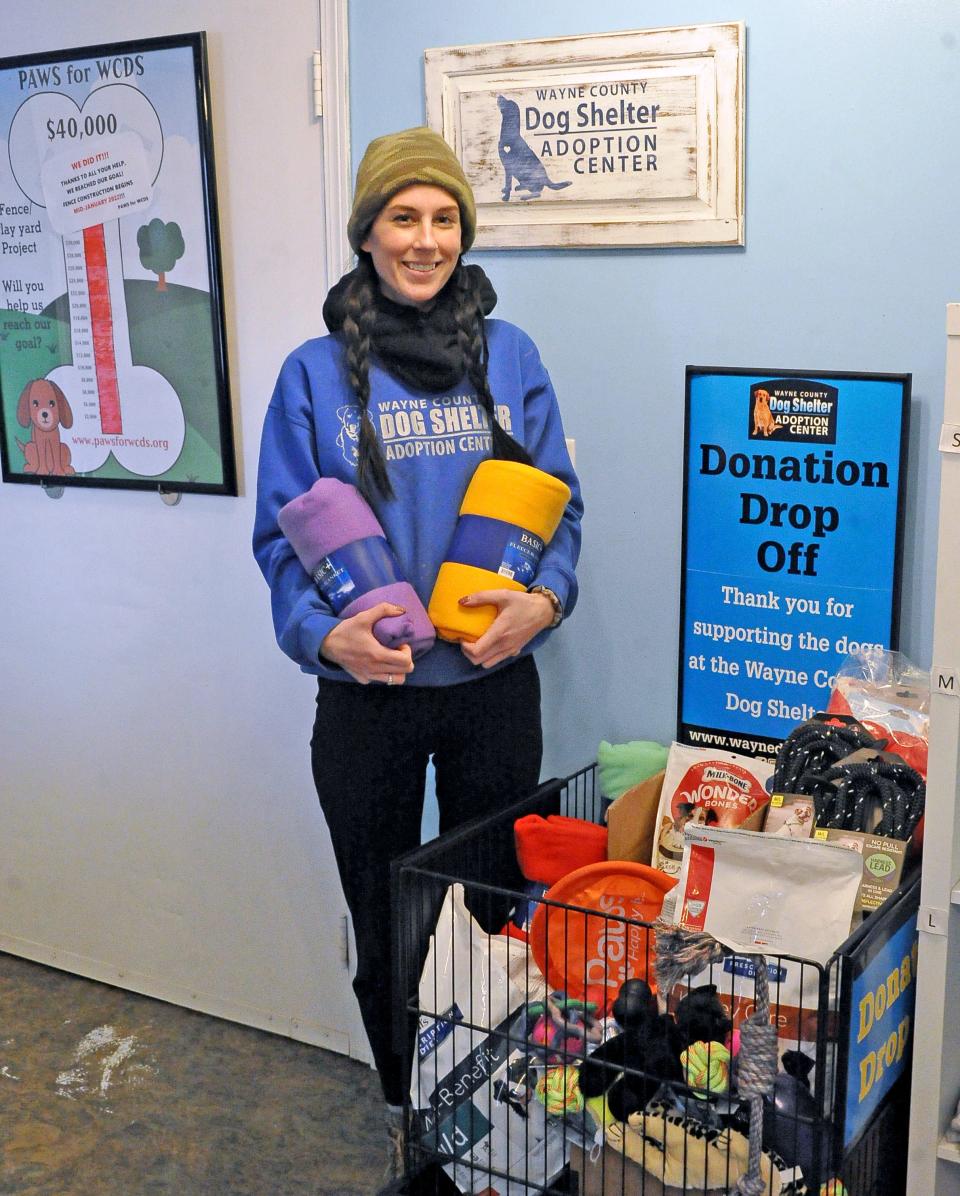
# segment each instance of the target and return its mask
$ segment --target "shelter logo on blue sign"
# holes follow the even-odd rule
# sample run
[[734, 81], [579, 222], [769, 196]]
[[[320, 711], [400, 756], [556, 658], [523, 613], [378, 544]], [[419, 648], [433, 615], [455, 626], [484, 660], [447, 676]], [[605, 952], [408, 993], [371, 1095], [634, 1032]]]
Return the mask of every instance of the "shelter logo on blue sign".
[[752, 440], [768, 440], [798, 442], [836, 443], [838, 399], [838, 389], [822, 382], [793, 378], [757, 383], [750, 387], [748, 436]]

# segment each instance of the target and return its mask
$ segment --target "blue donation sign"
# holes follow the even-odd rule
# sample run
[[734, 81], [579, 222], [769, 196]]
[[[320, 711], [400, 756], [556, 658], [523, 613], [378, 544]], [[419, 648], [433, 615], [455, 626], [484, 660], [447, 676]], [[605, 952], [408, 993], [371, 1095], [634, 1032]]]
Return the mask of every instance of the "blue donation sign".
[[909, 917], [853, 981], [850, 1014], [844, 1128], [844, 1148], [848, 1147], [869, 1122], [884, 1096], [908, 1065], [914, 1009], [918, 935], [915, 917]]
[[687, 367], [682, 585], [677, 738], [686, 743], [770, 755], [795, 726], [827, 706], [837, 670], [844, 658], [862, 645], [896, 646], [902, 537], [902, 502], [911, 376], [773, 372]]

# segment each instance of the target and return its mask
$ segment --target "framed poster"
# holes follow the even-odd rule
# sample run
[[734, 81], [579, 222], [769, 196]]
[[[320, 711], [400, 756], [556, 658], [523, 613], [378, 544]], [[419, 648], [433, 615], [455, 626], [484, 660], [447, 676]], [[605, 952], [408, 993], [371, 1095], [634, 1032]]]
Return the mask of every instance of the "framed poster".
[[687, 367], [686, 404], [678, 716], [678, 739], [691, 745], [720, 747], [749, 754], [772, 755], [795, 726], [827, 707], [838, 665], [861, 645], [897, 646], [903, 527], [903, 499], [911, 376]]
[[0, 155], [0, 459], [3, 481], [12, 482], [237, 494], [228, 386], [205, 36], [196, 33], [0, 59], [0, 132], [6, 151]]
[[477, 248], [618, 246], [742, 245], [744, 235], [743, 148], [745, 31], [742, 23], [731, 23], [430, 49], [424, 53], [427, 122], [452, 145], [477, 196]]

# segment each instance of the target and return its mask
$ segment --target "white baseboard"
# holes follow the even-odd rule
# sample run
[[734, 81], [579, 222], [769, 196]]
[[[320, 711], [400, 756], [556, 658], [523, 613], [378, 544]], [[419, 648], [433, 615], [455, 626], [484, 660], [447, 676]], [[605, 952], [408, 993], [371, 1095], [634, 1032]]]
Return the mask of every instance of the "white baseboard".
[[0, 951], [73, 974], [236, 1023], [276, 1034], [352, 1057], [366, 1063], [371, 1061], [367, 1042], [352, 1042], [348, 1034], [297, 1016], [259, 1008], [234, 999], [203, 992], [150, 975], [130, 971], [107, 962], [0, 932]]

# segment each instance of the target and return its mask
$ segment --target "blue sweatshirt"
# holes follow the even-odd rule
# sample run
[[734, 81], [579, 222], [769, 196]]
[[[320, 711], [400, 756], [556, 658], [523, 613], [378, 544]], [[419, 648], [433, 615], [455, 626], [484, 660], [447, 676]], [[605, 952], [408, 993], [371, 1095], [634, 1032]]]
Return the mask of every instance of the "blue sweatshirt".
[[[277, 512], [324, 476], [355, 484], [360, 413], [348, 381], [345, 345], [338, 335], [307, 341], [284, 361], [266, 416], [261, 445], [253, 552], [270, 587], [274, 625], [279, 646], [308, 673], [352, 683], [349, 673], [319, 656], [320, 645], [337, 620], [278, 527]], [[396, 497], [372, 505], [405, 576], [426, 606], [456, 525], [460, 504], [477, 464], [492, 454], [488, 420], [467, 380], [447, 393], [437, 394], [408, 388], [370, 358], [370, 411]], [[568, 454], [555, 393], [535, 345], [523, 331], [501, 320], [486, 320], [489, 348], [488, 376], [500, 424], [528, 450], [535, 466], [565, 481], [573, 493], [556, 534], [543, 553], [534, 583], [545, 585], [558, 595], [566, 617], [575, 606], [582, 506], [579, 485]], [[437, 640], [435, 647], [418, 659], [405, 684], [438, 686], [459, 683], [491, 672], [471, 664], [457, 645]], [[550, 633], [548, 629], [531, 640], [522, 654], [533, 651]]]

